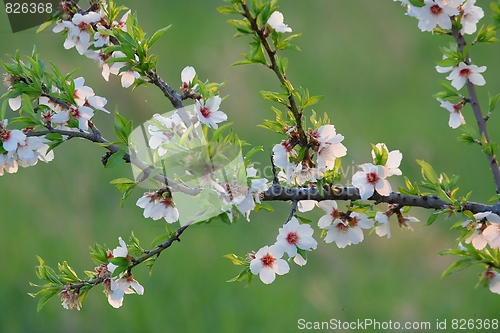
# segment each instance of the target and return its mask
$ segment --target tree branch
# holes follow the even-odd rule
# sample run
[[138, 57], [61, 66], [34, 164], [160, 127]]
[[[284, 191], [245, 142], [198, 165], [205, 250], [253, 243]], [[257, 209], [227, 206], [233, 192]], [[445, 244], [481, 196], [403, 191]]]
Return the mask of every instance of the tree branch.
[[244, 11], [242, 14], [249, 22], [253, 31], [257, 34], [271, 62], [268, 66], [276, 75], [283, 86], [287, 88], [288, 92], [288, 98], [289, 104], [288, 109], [293, 113], [300, 139], [299, 143], [301, 147], [305, 147], [307, 144], [307, 137], [302, 125], [302, 113], [298, 107], [292, 92], [293, 88], [292, 84], [287, 79], [285, 74], [280, 71], [276, 58], [276, 50], [272, 49], [268, 41], [264, 30], [260, 29], [257, 24], [257, 20], [252, 16], [247, 4], [243, 1], [242, 6]]
[[[47, 130], [34, 131], [26, 133], [27, 136], [42, 136], [51, 133], [55, 133], [68, 136], [68, 140], [75, 137], [82, 138], [99, 144], [109, 151], [112, 154], [116, 153], [122, 149], [116, 145], [109, 142], [109, 141], [102, 137], [100, 133], [92, 122], [88, 120], [89, 127], [92, 131], [92, 133], [81, 131], [75, 131], [65, 130], [48, 127]], [[162, 174], [160, 173], [152, 178], [167, 185], [171, 190], [181, 192], [193, 196], [195, 196], [200, 193], [200, 189], [195, 189], [182, 185], [171, 180]], [[125, 151], [123, 160], [136, 166], [142, 171], [146, 177], [152, 171], [150, 166], [145, 164]]]
[[[291, 188], [282, 186], [278, 184], [274, 184], [265, 192], [261, 195], [261, 200], [266, 201], [290, 201], [313, 200], [317, 201], [332, 200], [353, 201], [361, 199], [358, 189], [354, 187], [333, 187], [326, 185], [323, 188], [323, 195], [321, 195], [316, 187]], [[398, 192], [393, 192], [388, 196], [382, 196], [376, 192], [367, 200], [372, 201], [376, 204], [382, 203], [395, 204], [402, 206], [413, 206], [422, 208], [439, 210], [453, 207], [448, 203], [436, 196], [413, 196], [402, 194]], [[463, 204], [460, 211], [468, 210], [474, 213], [489, 211], [500, 215], [500, 208], [495, 205], [486, 205], [474, 202], [468, 202]]]
[[[482, 113], [479, 103], [475, 87], [473, 83], [468, 80], [467, 79], [466, 84], [469, 95], [468, 101], [473, 109], [474, 116], [476, 120], [481, 138], [484, 134], [485, 141], [489, 144], [491, 141], [488, 132], [485, 118]], [[497, 158], [494, 154], [494, 156], [487, 155], [488, 162], [493, 175], [493, 177], [496, 187], [496, 193], [500, 195], [500, 170]], [[456, 41], [460, 51], [462, 54], [464, 49], [467, 44], [464, 37], [459, 31], [457, 27], [453, 25], [452, 30], [452, 35]], [[467, 54], [465, 59], [467, 64], [470, 65], [470, 60], [468, 54]]]

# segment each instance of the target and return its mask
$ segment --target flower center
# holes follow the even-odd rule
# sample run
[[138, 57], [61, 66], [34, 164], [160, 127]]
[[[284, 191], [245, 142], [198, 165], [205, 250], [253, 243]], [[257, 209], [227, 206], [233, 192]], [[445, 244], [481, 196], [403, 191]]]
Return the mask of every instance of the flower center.
[[164, 198], [159, 201], [163, 204], [164, 204], [165, 207], [173, 207], [174, 205], [171, 197], [168, 196]]
[[358, 219], [359, 218], [355, 217], [350, 218], [352, 217], [348, 218], [348, 223], [350, 227], [356, 227], [358, 223]]
[[268, 253], [269, 254], [267, 254], [261, 258], [261, 263], [262, 261], [263, 266], [268, 267], [272, 267], [275, 261], [275, 259], [272, 255]]
[[79, 119], [80, 117], [80, 112], [79, 110], [75, 108], [71, 108], [69, 112], [69, 115], [73, 117], [74, 118]]
[[289, 232], [286, 238], [286, 239], [288, 243], [292, 245], [296, 245], [298, 243], [299, 239], [299, 238], [298, 234], [294, 232]]
[[9, 130], [1, 130], [0, 133], [0, 139], [3, 141], [8, 141], [11, 135]]
[[471, 73], [470, 69], [469, 68], [465, 68], [460, 70], [459, 75], [463, 77], [468, 78]]
[[333, 219], [336, 219], [340, 218], [340, 214], [338, 210], [337, 209], [333, 209], [331, 215]]
[[201, 113], [203, 117], [208, 118], [210, 117], [210, 109], [208, 107], [202, 106], [200, 109], [200, 113]]
[[347, 231], [349, 227], [349, 226], [345, 224], [342, 222], [341, 222], [337, 224], [336, 227], [338, 230], [338, 231], [343, 233], [347, 232]]
[[442, 8], [439, 5], [435, 4], [430, 7], [430, 12], [434, 15], [438, 15], [442, 12]]
[[79, 27], [80, 32], [84, 32], [87, 31], [89, 24], [85, 22], [82, 22], [78, 24], [78, 29]]
[[374, 172], [368, 172], [366, 176], [367, 182], [371, 184], [376, 184], [378, 182], [379, 178], [379, 176]]

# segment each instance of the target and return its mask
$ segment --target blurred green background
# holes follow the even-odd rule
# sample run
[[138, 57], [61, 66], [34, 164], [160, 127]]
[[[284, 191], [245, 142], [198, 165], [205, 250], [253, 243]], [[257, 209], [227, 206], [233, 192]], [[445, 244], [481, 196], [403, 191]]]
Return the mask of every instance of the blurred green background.
[[[225, 283], [240, 271], [222, 256], [228, 253], [243, 254], [274, 242], [278, 230], [288, 213], [289, 203], [272, 203], [276, 213], [252, 213], [250, 223], [202, 225], [189, 228], [178, 243], [162, 254], [150, 278], [144, 266], [134, 270], [135, 277], [146, 288], [143, 296], [127, 295], [121, 309], [112, 309], [99, 286], [92, 290], [81, 311], [64, 311], [57, 297], [48, 302], [39, 314], [35, 311], [37, 302], [26, 293], [36, 291], [27, 282], [38, 282], [34, 270], [37, 254], [53, 267], [65, 260], [82, 276], [84, 270], [93, 270], [87, 247], [95, 242], [114, 248], [133, 231], [145, 247], [165, 229], [163, 223], [142, 218], [142, 209], [133, 205], [142, 192], [138, 189], [123, 208], [119, 207], [120, 194], [108, 182], [115, 178], [132, 176], [128, 165], [104, 170], [100, 161], [104, 149], [76, 139], [56, 149], [54, 161], [0, 177], [0, 263], [0, 332], [298, 332], [297, 321], [362, 320], [432, 322], [456, 319], [500, 319], [500, 297], [486, 289], [474, 289], [480, 269], [473, 268], [441, 280], [439, 275], [455, 258], [437, 256], [439, 251], [453, 246], [457, 233], [448, 229], [456, 220], [439, 219], [433, 226], [413, 225], [414, 231], [400, 231], [392, 220], [392, 239], [369, 235], [361, 244], [343, 249], [320, 241], [318, 250], [310, 255], [308, 264], [301, 268], [292, 263], [290, 274], [278, 277], [272, 285], [263, 285], [258, 278], [247, 288], [243, 283]], [[280, 8], [293, 31], [304, 33], [297, 41], [303, 53], [285, 52], [289, 59], [288, 75], [294, 85], [309, 88], [312, 94], [326, 95], [314, 108], [319, 113], [327, 112], [339, 132], [344, 135], [349, 154], [342, 160], [346, 167], [370, 161], [370, 143], [385, 142], [391, 150], [399, 149], [404, 156], [401, 168], [410, 179], [420, 180], [420, 170], [414, 159], [422, 159], [432, 164], [438, 172], [460, 175], [461, 194], [473, 191], [472, 200], [486, 202], [495, 192], [486, 159], [476, 147], [457, 142], [458, 131], [447, 127], [449, 113], [430, 96], [440, 90], [436, 80], [445, 78], [434, 70], [435, 61], [442, 58], [437, 46], [447, 46], [452, 38], [419, 32], [416, 19], [405, 16], [405, 10], [393, 1], [281, 0]], [[219, 14], [215, 8], [225, 4], [221, 1], [137, 1], [118, 1], [137, 11], [140, 24], [149, 33], [169, 24], [174, 25], [152, 49], [159, 55], [158, 71], [176, 89], [180, 84], [180, 71], [187, 65], [194, 66], [200, 78], [216, 82], [227, 81], [221, 93], [231, 95], [221, 106], [241, 138], [255, 145], [263, 145], [267, 151], [282, 138], [257, 126], [265, 118], [272, 118], [271, 105], [260, 97], [259, 90], [279, 90], [277, 79], [263, 66], [228, 67], [248, 50], [247, 38], [233, 39], [234, 30], [225, 21], [232, 18]], [[62, 37], [49, 31], [35, 36], [35, 29], [12, 34], [5, 13], [0, 23], [0, 48], [3, 53], [29, 54], [35, 44], [45, 63], [52, 61], [65, 73], [79, 66], [76, 76], [83, 75], [96, 94], [107, 98], [110, 111], [117, 105], [122, 114], [139, 125], [156, 113], [171, 111], [170, 105], [156, 87], [142, 87], [133, 92], [123, 89], [115, 76], [106, 84], [94, 63], [72, 50], [64, 51]], [[500, 86], [499, 45], [478, 45], [470, 51], [475, 64], [489, 66], [484, 75], [488, 85], [478, 89], [484, 107], [488, 93], [497, 94]], [[93, 118], [105, 137], [113, 139], [112, 117], [102, 113]], [[499, 120], [495, 112], [488, 123], [492, 136], [498, 140]], [[476, 4], [487, 10], [484, 22], [490, 22], [489, 1], [478, 0]], [[430, 212], [413, 208], [411, 213], [424, 221]], [[467, 122], [475, 124], [469, 107], [463, 111]], [[266, 152], [256, 159], [263, 167], [269, 162]], [[402, 177], [390, 178], [393, 189], [402, 184]], [[306, 216], [316, 221], [323, 214], [318, 210]]]

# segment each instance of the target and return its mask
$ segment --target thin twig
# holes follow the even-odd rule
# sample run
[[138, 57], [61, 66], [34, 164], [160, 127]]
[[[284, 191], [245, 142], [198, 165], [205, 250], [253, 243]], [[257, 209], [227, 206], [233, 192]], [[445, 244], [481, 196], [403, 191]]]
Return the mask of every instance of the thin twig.
[[[469, 95], [468, 101], [472, 107], [475, 119], [476, 119], [480, 135], [483, 136], [488, 144], [491, 142], [488, 132], [487, 127], [486, 120], [482, 113], [474, 84], [467, 79], [466, 84]], [[493, 175], [493, 177], [496, 187], [496, 193], [500, 194], [500, 170], [497, 158], [494, 154], [494, 156], [487, 155], [488, 162]], [[460, 52], [462, 52], [467, 44], [465, 39], [456, 26], [452, 26], [452, 34], [458, 45]], [[470, 59], [467, 53], [465, 60], [467, 64], [470, 64]]]

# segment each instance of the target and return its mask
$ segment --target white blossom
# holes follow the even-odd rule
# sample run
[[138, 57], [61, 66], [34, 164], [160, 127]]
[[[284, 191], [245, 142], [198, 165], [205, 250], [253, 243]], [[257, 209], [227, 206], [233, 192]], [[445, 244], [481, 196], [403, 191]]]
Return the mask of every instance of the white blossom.
[[276, 240], [276, 244], [282, 247], [289, 257], [295, 257], [297, 254], [297, 248], [308, 251], [313, 250], [317, 248], [317, 242], [312, 236], [314, 231], [309, 224], [300, 224], [296, 217], [292, 217], [283, 227], [279, 229], [279, 234]]
[[495, 271], [489, 271], [488, 273], [487, 271], [487, 276], [489, 279], [489, 288], [491, 292], [495, 293], [500, 294], [500, 273], [499, 273]]
[[219, 96], [209, 97], [206, 101], [200, 100], [196, 100], [195, 104], [195, 108], [198, 118], [202, 123], [215, 129], [219, 128], [217, 124], [226, 120], [227, 120], [227, 115], [223, 112], [218, 109], [222, 100]]
[[8, 103], [10, 107], [13, 111], [16, 111], [20, 109], [22, 105], [22, 95], [18, 95], [17, 97], [11, 98], [8, 99]]
[[173, 223], [179, 220], [179, 213], [177, 209], [174, 205], [172, 200], [170, 196], [164, 197], [154, 192], [151, 193], [145, 193], [136, 203], [137, 207], [138, 206], [145, 209], [143, 214], [145, 218], [152, 218], [153, 220], [157, 220], [163, 218], [169, 223]]
[[182, 84], [181, 89], [183, 90], [187, 90], [192, 83], [193, 80], [196, 75], [196, 72], [194, 68], [190, 66], [188, 66], [184, 68], [181, 73], [181, 80]]
[[352, 178], [352, 183], [354, 187], [358, 188], [362, 200], [366, 200], [373, 195], [375, 190], [381, 195], [387, 196], [391, 193], [392, 189], [390, 183], [385, 179], [389, 173], [388, 169], [383, 166], [379, 165], [374, 165], [371, 163], [360, 164], [359, 166], [362, 170], [354, 174]]
[[364, 239], [362, 228], [369, 229], [373, 227], [373, 221], [367, 218], [365, 214], [352, 212], [348, 218], [338, 218], [334, 219], [332, 224], [325, 223], [330, 219], [320, 219], [318, 226], [323, 229], [328, 230], [324, 239], [326, 243], [335, 242], [340, 249], [352, 244], [357, 244]]
[[272, 283], [275, 279], [276, 274], [283, 275], [289, 272], [289, 266], [287, 262], [281, 258], [284, 253], [284, 249], [279, 246], [275, 244], [276, 245], [266, 246], [262, 247], [258, 252], [253, 255], [253, 259], [250, 263], [250, 270], [254, 276], [258, 274], [260, 278], [263, 283], [268, 284]]
[[480, 73], [484, 72], [486, 70], [486, 66], [479, 67], [475, 65], [468, 65], [461, 61], [458, 66], [453, 68], [452, 72], [446, 78], [451, 81], [452, 86], [459, 90], [464, 86], [467, 80], [476, 85], [481, 86], [485, 84], [486, 82], [484, 78]]
[[387, 239], [391, 237], [391, 235], [389, 223], [389, 219], [386, 213], [377, 211], [379, 212], [376, 212], [375, 221], [379, 223], [378, 224], [375, 228], [375, 233], [379, 236], [381, 237], [387, 235]]
[[292, 30], [288, 25], [284, 24], [284, 17], [282, 13], [278, 11], [274, 11], [268, 20], [267, 23], [269, 25], [275, 30], [278, 32], [282, 33], [287, 32], [292, 32]]
[[445, 0], [439, 1], [441, 0], [432, 1], [434, 0], [424, 0], [424, 6], [420, 8], [414, 8], [415, 15], [419, 21], [418, 26], [422, 31], [432, 31], [438, 25], [443, 29], [451, 29], [452, 25], [450, 17], [458, 15], [459, 13], [457, 6], [453, 5]]
[[462, 18], [462, 25], [461, 34], [471, 34], [475, 33], [477, 29], [476, 25], [483, 16], [484, 18], [484, 13], [483, 9], [475, 5], [476, 0], [468, 0], [462, 7], [463, 11]]
[[[387, 162], [383, 165], [388, 169], [388, 173], [387, 177], [394, 175], [402, 175], [402, 173], [400, 169], [399, 168], [402, 158], [402, 153], [398, 150], [394, 150], [389, 152], [389, 150], [385, 144], [386, 143], [376, 143], [376, 148], [380, 150], [384, 150], [388, 152]], [[373, 158], [375, 159], [376, 155], [374, 150], [372, 150], [371, 153]]]
[[451, 128], [455, 129], [464, 124], [465, 124], [465, 120], [460, 110], [462, 109], [463, 105], [463, 103], [452, 104], [451, 102], [442, 100], [443, 99], [438, 98], [437, 100], [441, 103], [440, 106], [444, 108], [450, 112], [450, 116], [448, 124]]
[[335, 159], [346, 155], [347, 151], [346, 147], [342, 143], [344, 136], [337, 134], [334, 125], [323, 125], [318, 129], [317, 134], [317, 139], [320, 144], [318, 151], [318, 169], [322, 171], [329, 170], [333, 168], [335, 163]]

